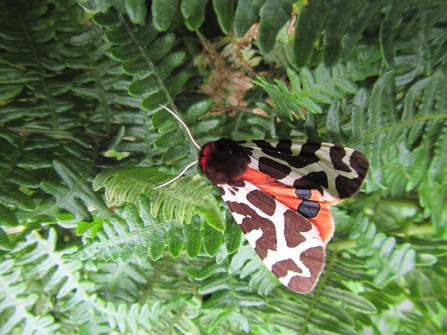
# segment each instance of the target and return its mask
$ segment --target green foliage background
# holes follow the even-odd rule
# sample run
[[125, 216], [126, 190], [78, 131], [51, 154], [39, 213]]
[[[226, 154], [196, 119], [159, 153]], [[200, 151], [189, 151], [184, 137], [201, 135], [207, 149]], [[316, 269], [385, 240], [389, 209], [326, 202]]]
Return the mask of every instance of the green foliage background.
[[[447, 334], [447, 173], [447, 3], [434, 0], [307, 0], [212, 0], [83, 0], [1, 1], [0, 9], [0, 334]], [[154, 189], [196, 159], [196, 149], [185, 136], [185, 131], [159, 104], [167, 105], [183, 118], [200, 144], [225, 136], [236, 139], [283, 138], [320, 140], [354, 147], [367, 155], [372, 167], [361, 194], [334, 208], [337, 229], [328, 251], [326, 268], [314, 292], [301, 296], [279, 285], [245, 241], [214, 187], [193, 169], [169, 187]], [[233, 113], [207, 113], [216, 104], [197, 88], [213, 77], [202, 53], [203, 39], [231, 44], [255, 23], [259, 23], [257, 40], [246, 47], [260, 58], [254, 87], [245, 93], [246, 106]], [[269, 117], [249, 112], [260, 107]]]

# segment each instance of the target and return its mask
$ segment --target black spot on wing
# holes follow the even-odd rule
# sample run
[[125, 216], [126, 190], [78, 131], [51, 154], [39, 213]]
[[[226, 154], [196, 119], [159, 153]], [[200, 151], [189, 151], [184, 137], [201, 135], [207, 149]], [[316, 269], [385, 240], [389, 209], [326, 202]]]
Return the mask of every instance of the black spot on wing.
[[264, 140], [253, 140], [253, 143], [257, 145], [256, 146], [262, 149], [267, 149], [274, 150], [274, 148], [271, 144], [271, 143]]
[[301, 199], [309, 199], [312, 195], [312, 194], [311, 190], [307, 189], [296, 189], [295, 192], [296, 196], [300, 198]]
[[260, 149], [265, 149], [269, 152], [273, 151], [275, 152], [284, 154], [291, 155], [293, 154], [292, 147], [293, 142], [290, 140], [280, 140], [272, 142], [270, 142], [262, 140], [256, 140], [252, 142]]
[[259, 171], [264, 173], [274, 178], [279, 180], [284, 178], [290, 174], [292, 170], [289, 166], [280, 163], [275, 161], [268, 157], [264, 156], [259, 158], [259, 166], [258, 164]]
[[353, 196], [359, 191], [366, 176], [368, 170], [369, 164], [367, 159], [364, 155], [357, 151], [354, 151], [351, 156], [350, 160], [350, 164], [353, 170], [357, 171], [358, 177], [356, 178], [350, 178], [339, 175], [335, 181], [335, 185], [336, 189], [339, 194], [339, 198], [342, 199], [348, 198]]
[[338, 145], [334, 145], [334, 146], [330, 148], [330, 152], [329, 153], [331, 161], [335, 169], [349, 173], [351, 170], [349, 166], [345, 164], [342, 160], [346, 156], [346, 152], [344, 148], [343, 147]]
[[368, 159], [361, 153], [357, 151], [354, 151], [351, 156], [350, 159], [350, 164], [352, 168], [353, 169], [357, 172], [361, 181], [363, 181], [364, 180], [366, 176], [368, 171], [369, 165]]
[[320, 207], [321, 208], [319, 203], [315, 201], [304, 200], [298, 205], [297, 212], [302, 215], [306, 218], [313, 218], [317, 216], [320, 211]]
[[[285, 154], [292, 155], [293, 153], [291, 149], [293, 142], [290, 140], [279, 140], [274, 142], [270, 142], [263, 140], [254, 140], [253, 142], [259, 148], [268, 150], [269, 152], [272, 151], [279, 153]], [[272, 145], [272, 143], [274, 144], [276, 145]]]
[[[320, 160], [315, 154], [321, 147], [321, 143], [315, 142], [307, 142], [302, 145], [300, 153], [294, 153], [291, 149], [293, 142], [289, 140], [280, 140], [276, 142], [269, 142], [261, 140], [256, 140], [258, 141], [253, 141], [261, 150], [265, 155], [275, 158], [280, 159], [286, 162], [290, 166], [294, 168], [301, 168], [319, 161]], [[272, 143], [276, 143], [276, 146], [273, 146]]]
[[291, 165], [296, 168], [301, 168], [319, 161], [320, 159], [316, 156], [315, 152], [317, 152], [321, 147], [321, 143], [311, 142], [306, 142], [306, 143], [302, 145], [299, 155], [295, 156], [293, 156], [294, 160], [291, 160], [290, 165]]
[[276, 148], [277, 151], [287, 154], [293, 154], [293, 153], [291, 149], [292, 145], [292, 141], [288, 140], [279, 140], [277, 145]]
[[244, 187], [245, 185], [245, 181], [241, 179], [236, 179], [238, 180], [234, 180], [232, 184], [235, 191], [239, 190], [238, 189], [238, 187]]
[[323, 192], [322, 187], [327, 188], [328, 188], [328, 179], [327, 175], [324, 171], [320, 171], [318, 172], [312, 172], [308, 174], [307, 175], [295, 180], [294, 185], [293, 183], [294, 188], [301, 189], [315, 189], [319, 191], [323, 194]]
[[358, 192], [362, 185], [362, 181], [358, 178], [353, 179], [338, 175], [335, 181], [335, 186], [338, 193], [340, 199], [345, 199], [353, 196]]
[[299, 154], [295, 155], [280, 155], [278, 158], [284, 159], [288, 164], [294, 168], [300, 169], [307, 166], [317, 162], [320, 160], [315, 153], [321, 148], [321, 143], [311, 142], [307, 142], [301, 146], [301, 150]]

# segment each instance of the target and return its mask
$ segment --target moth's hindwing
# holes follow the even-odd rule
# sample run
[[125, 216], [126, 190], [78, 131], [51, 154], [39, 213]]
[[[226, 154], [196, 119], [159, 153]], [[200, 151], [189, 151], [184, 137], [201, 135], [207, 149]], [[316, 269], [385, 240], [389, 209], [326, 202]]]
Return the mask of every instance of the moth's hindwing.
[[278, 277], [281, 283], [298, 293], [306, 293], [312, 290], [315, 285], [324, 266], [325, 252], [325, 245], [320, 236], [318, 229], [308, 220], [254, 185], [241, 179], [237, 186], [225, 184], [218, 185], [223, 198], [232, 212], [234, 218], [240, 226], [248, 241], [258, 254], [268, 269]]
[[359, 190], [366, 176], [369, 164], [367, 158], [359, 152], [353, 149], [328, 143], [321, 143], [305, 141], [293, 141], [289, 140], [269, 141], [261, 140], [257, 141], [248, 141], [240, 142], [241, 145], [251, 150], [251, 160], [249, 167], [269, 175], [285, 185], [299, 189], [319, 190], [326, 202], [336, 203], [344, 199], [354, 196]]

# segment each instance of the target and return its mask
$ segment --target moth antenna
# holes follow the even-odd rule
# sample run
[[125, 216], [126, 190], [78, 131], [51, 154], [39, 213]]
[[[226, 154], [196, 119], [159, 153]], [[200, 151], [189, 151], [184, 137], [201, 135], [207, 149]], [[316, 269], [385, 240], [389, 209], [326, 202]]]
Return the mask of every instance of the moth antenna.
[[[191, 133], [189, 129], [182, 119], [171, 110], [165, 106], [160, 104], [161, 108], [162, 107], [166, 110], [177, 119], [187, 132], [188, 136], [192, 142], [199, 150], [201, 149], [200, 145], [196, 142]], [[189, 168], [197, 163], [197, 161], [194, 161], [185, 167], [181, 173], [174, 178], [165, 183], [154, 188], [155, 189], [157, 189], [166, 186], [170, 184], [181, 177]]]
[[[189, 129], [182, 119], [171, 110], [165, 106], [160, 104], [160, 106], [164, 108], [165, 109], [178, 120], [185, 129], [187, 132], [188, 136], [193, 143], [199, 150], [201, 149], [200, 145], [196, 142], [191, 133]], [[191, 165], [190, 163], [189, 167]]]
[[152, 189], [157, 189], [165, 186], [168, 185], [181, 177], [189, 168], [197, 163], [197, 161], [194, 161], [184, 168], [182, 172], [174, 178], [167, 182]]

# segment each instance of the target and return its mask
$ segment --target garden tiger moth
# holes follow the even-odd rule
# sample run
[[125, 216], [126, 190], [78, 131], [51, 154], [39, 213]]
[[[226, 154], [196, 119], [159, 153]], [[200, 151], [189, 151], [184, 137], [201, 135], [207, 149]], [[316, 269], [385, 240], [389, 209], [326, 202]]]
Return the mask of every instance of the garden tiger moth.
[[185, 124], [172, 111], [162, 106], [177, 118], [187, 130], [195, 145], [200, 148], [198, 166], [211, 182], [215, 184], [247, 239], [267, 267], [286, 286], [297, 293], [308, 293], [313, 289], [323, 269], [325, 261], [325, 247], [333, 235], [334, 223], [330, 210], [330, 206], [355, 195], [360, 189], [368, 171], [368, 160], [364, 155], [353, 149], [332, 144], [306, 141], [274, 140], [242, 141], [238, 142], [225, 138], [210, 142], [201, 147], [195, 142]]

